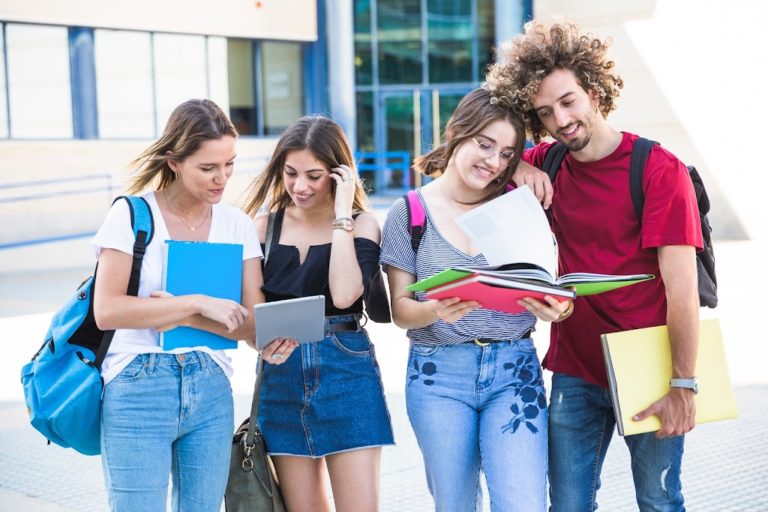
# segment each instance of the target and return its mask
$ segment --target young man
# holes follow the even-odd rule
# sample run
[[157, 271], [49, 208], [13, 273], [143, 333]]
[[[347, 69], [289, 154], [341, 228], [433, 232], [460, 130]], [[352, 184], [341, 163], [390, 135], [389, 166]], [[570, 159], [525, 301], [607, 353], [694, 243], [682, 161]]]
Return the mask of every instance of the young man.
[[[636, 135], [615, 130], [606, 120], [624, 83], [611, 71], [614, 63], [606, 58], [608, 43], [582, 32], [570, 22], [547, 26], [531, 21], [503, 52], [507, 63], [493, 65], [488, 82], [498, 102], [508, 103], [523, 114], [536, 146], [525, 153], [525, 160], [540, 168], [551, 144], [538, 142], [548, 134], [569, 149], [551, 188], [540, 172], [529, 169], [515, 179], [518, 183], [533, 182], [551, 206], [550, 219], [559, 243], [561, 272], [583, 271], [614, 274], [655, 273], [655, 280], [600, 295], [579, 298], [569, 319], [552, 325], [551, 343], [543, 365], [553, 373], [549, 421], [549, 470], [552, 511], [595, 511], [602, 464], [615, 426], [600, 343], [600, 334], [667, 324], [672, 344], [673, 377], [689, 387], [675, 387], [644, 411], [637, 411], [637, 420], [656, 414], [663, 424], [659, 432], [625, 437], [630, 452], [638, 506], [641, 511], [684, 511], [680, 474], [684, 435], [694, 427], [695, 410], [693, 382], [698, 341], [698, 302], [695, 251], [703, 246], [695, 194], [685, 166], [667, 150], [655, 145], [646, 164], [643, 181], [645, 200], [642, 222], [638, 219], [632, 203], [629, 185], [630, 156]], [[544, 305], [531, 299], [529, 309], [533, 311]]]

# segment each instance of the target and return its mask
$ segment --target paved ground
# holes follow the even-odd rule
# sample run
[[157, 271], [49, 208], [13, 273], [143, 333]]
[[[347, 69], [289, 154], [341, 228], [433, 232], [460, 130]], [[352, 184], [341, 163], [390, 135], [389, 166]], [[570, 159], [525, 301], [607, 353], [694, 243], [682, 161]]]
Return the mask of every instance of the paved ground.
[[[720, 317], [740, 414], [737, 420], [699, 426], [687, 439], [683, 471], [683, 481], [689, 511], [768, 511], [768, 442], [764, 434], [768, 416], [768, 337], [755, 321], [764, 309], [753, 286], [752, 276], [765, 249], [754, 242], [718, 243], [718, 268], [721, 287], [721, 307], [705, 315]], [[27, 423], [18, 376], [20, 368], [40, 344], [50, 313], [89, 270], [80, 268], [57, 271], [0, 274], [0, 331], [3, 335], [0, 358], [0, 511], [107, 511], [99, 458], [83, 456], [56, 446], [49, 446]], [[389, 325], [373, 325], [371, 331], [381, 365], [398, 446], [384, 449], [382, 473], [382, 510], [396, 512], [432, 510], [431, 502], [424, 480], [421, 458], [405, 413], [403, 390], [407, 343], [401, 330]], [[601, 511], [635, 511], [628, 455], [621, 439], [616, 437], [609, 450], [603, 474], [603, 487], [598, 496]], [[241, 349], [235, 352], [236, 376], [233, 382], [238, 418], [246, 416], [249, 408], [255, 358], [252, 351]], [[546, 325], [534, 336], [540, 351], [546, 350]]]

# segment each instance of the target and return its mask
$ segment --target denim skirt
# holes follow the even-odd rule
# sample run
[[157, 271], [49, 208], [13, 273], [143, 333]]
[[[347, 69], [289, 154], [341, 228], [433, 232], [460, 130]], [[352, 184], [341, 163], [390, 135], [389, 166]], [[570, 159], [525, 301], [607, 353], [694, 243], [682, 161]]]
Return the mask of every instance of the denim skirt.
[[326, 318], [326, 337], [318, 342], [301, 344], [283, 365], [265, 364], [258, 419], [269, 453], [273, 455], [286, 455], [315, 457], [364, 448], [394, 444], [390, 417], [385, 400], [379, 367], [367, 332], [361, 326], [353, 330], [332, 331], [331, 325], [335, 323], [347, 323], [356, 319], [356, 315], [343, 315]]

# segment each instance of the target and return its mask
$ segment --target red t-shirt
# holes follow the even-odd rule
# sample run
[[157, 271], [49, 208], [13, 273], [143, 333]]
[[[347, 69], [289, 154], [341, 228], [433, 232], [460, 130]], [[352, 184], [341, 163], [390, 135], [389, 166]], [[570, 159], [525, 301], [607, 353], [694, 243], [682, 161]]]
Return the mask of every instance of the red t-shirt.
[[[543, 362], [545, 368], [607, 387], [607, 381], [600, 341], [600, 334], [666, 324], [666, 296], [660, 273], [656, 248], [667, 245], [691, 245], [702, 249], [700, 221], [694, 190], [686, 168], [674, 155], [657, 145], [652, 150], [647, 160], [643, 178], [645, 199], [642, 224], [638, 219], [632, 203], [629, 184], [629, 171], [631, 152], [636, 135], [623, 133], [622, 141], [613, 153], [598, 161], [580, 162], [567, 153], [555, 180], [553, 201], [550, 211], [550, 223], [559, 243], [560, 274], [576, 272], [619, 274], [651, 273], [656, 279], [605, 293], [576, 299], [574, 313], [565, 321], [552, 324], [550, 347]], [[540, 168], [551, 143], [542, 143], [525, 152], [524, 160]]]

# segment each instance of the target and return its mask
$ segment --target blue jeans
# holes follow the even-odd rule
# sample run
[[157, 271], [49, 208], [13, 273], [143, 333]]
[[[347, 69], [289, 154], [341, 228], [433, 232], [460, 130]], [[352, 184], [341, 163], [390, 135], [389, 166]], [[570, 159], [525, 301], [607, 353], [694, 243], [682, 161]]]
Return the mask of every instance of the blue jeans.
[[[608, 390], [600, 386], [590, 384], [582, 379], [555, 372], [553, 376], [549, 415], [549, 470], [551, 511], [556, 512], [568, 512], [593, 511], [597, 509], [596, 495], [600, 485], [600, 473], [615, 425], [615, 419]], [[657, 439], [654, 432], [624, 437], [630, 452], [632, 471], [639, 510], [643, 512], [657, 511], [672, 512], [684, 511], [680, 477], [684, 440], [684, 436], [661, 439]]]
[[534, 512], [546, 510], [547, 417], [546, 400], [540, 365], [532, 341], [528, 338], [514, 341], [499, 341], [483, 346], [470, 343], [448, 346], [412, 345], [408, 364], [406, 398], [408, 415], [423, 455], [429, 489], [435, 502], [435, 510], [463, 512], [481, 510], [480, 470], [485, 473], [492, 511], [517, 511]]
[[102, 409], [101, 443], [102, 459], [110, 507], [112, 511], [141, 512], [166, 511], [169, 474], [173, 481], [172, 506], [174, 511], [219, 512], [227, 482], [233, 431], [233, 402], [229, 380], [215, 361], [202, 351], [183, 354], [140, 354], [105, 387]]

